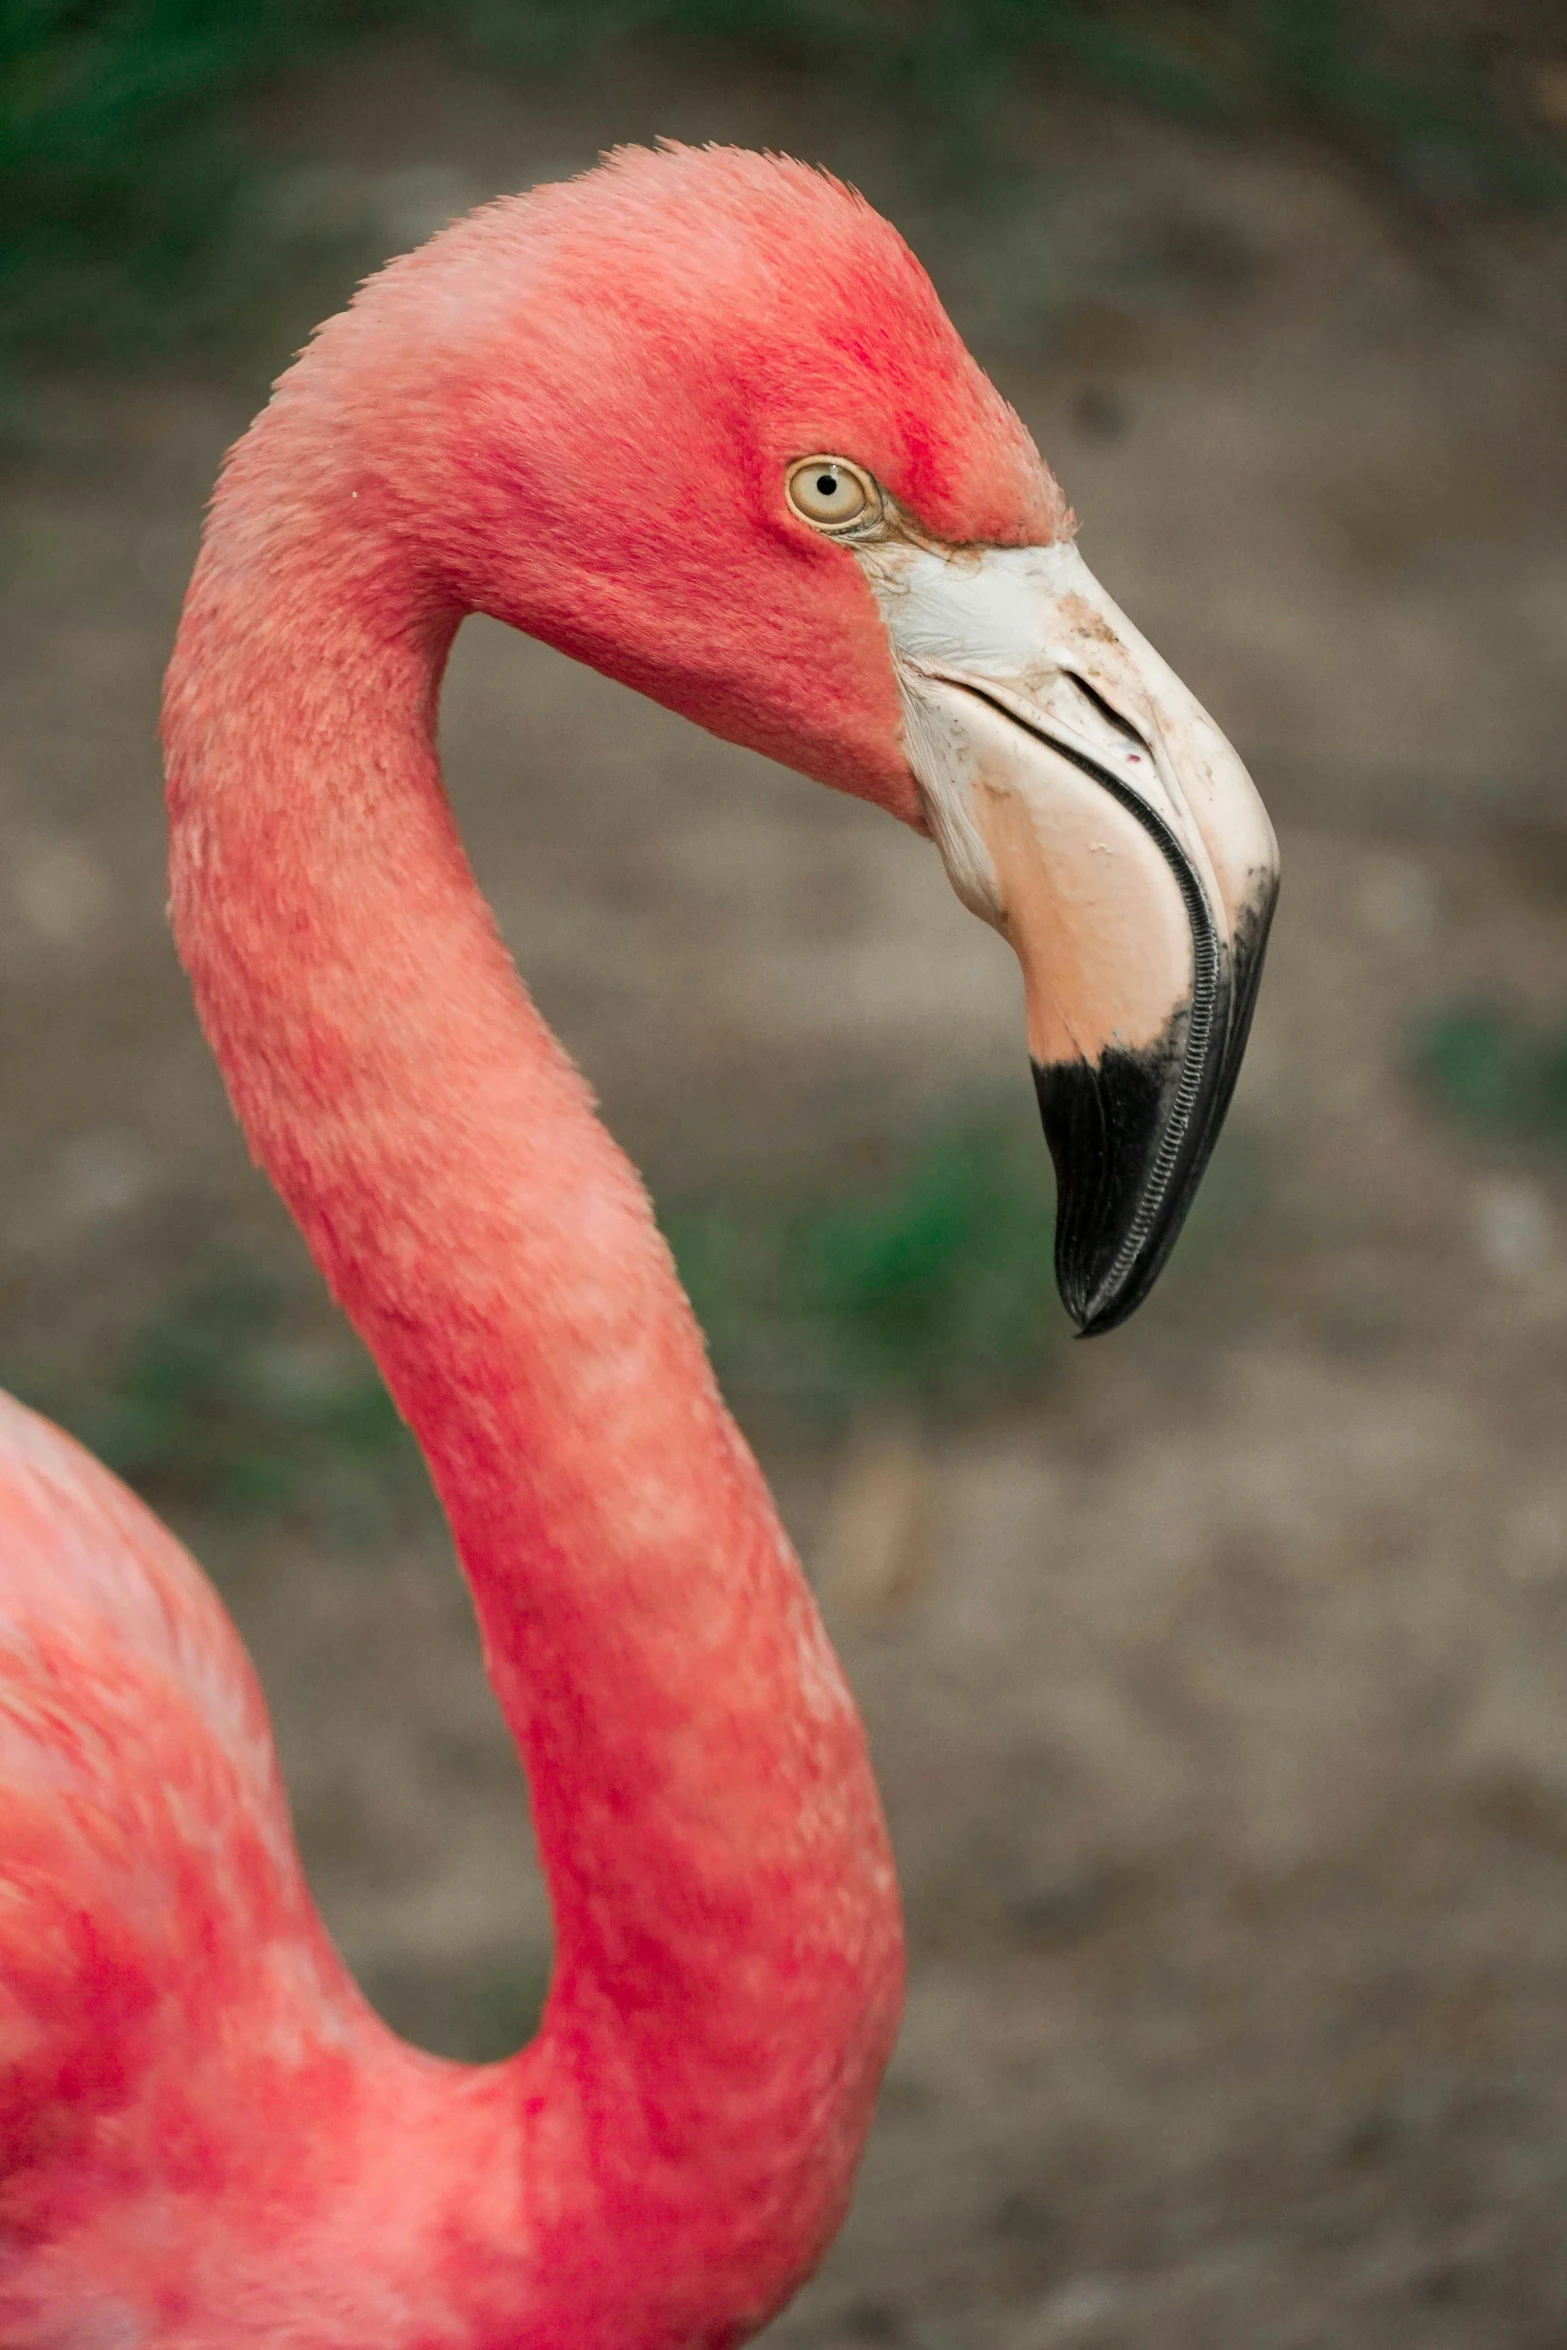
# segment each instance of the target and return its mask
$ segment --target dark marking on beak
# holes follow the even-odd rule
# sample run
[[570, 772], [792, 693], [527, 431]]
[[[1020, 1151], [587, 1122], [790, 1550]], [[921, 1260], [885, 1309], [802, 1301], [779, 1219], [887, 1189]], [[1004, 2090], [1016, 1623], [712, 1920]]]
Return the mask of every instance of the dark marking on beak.
[[1270, 886], [1243, 915], [1232, 947], [1217, 948], [1217, 972], [1205, 1020], [1199, 1023], [1200, 995], [1178, 1010], [1158, 1044], [1138, 1052], [1109, 1048], [1096, 1065], [1081, 1061], [1032, 1066], [1037, 1096], [1057, 1179], [1056, 1276], [1063, 1303], [1084, 1337], [1100, 1335], [1123, 1323], [1147, 1297], [1178, 1238], [1232, 1097], [1251, 1023], [1275, 892]]

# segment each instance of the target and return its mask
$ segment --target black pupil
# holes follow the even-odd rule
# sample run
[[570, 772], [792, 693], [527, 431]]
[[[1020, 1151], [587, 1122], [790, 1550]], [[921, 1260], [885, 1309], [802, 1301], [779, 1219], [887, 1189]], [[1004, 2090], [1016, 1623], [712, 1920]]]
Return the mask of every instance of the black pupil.
[[837, 478], [834, 474], [824, 472], [818, 476], [816, 485], [820, 495], [825, 498], [835, 495], [839, 486]]

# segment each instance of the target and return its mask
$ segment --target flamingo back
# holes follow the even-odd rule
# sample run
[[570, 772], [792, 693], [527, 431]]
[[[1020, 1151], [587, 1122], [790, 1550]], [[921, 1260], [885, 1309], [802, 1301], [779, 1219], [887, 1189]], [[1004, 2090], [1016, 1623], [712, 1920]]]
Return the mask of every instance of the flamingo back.
[[[249, 2198], [278, 2154], [381, 2030], [333, 1952], [305, 1892], [261, 1693], [239, 1639], [218, 1598], [185, 1550], [123, 1485], [67, 1436], [10, 1398], [0, 1396], [0, 2318], [26, 2254], [103, 2232], [108, 2214], [121, 2209], [129, 2233], [146, 2232], [149, 2189], [163, 2200]], [[0, 2323], [7, 2342], [31, 2337]]]

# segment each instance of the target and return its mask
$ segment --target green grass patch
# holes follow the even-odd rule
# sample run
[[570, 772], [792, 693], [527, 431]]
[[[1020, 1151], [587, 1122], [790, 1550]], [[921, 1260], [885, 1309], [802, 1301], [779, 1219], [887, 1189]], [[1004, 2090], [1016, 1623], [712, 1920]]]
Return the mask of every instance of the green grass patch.
[[308, 56], [312, 44], [309, 9], [275, 4], [247, 7], [216, 0], [10, 0], [0, 15], [0, 315], [4, 346], [77, 355], [150, 351], [186, 342], [245, 304], [263, 255], [249, 203], [265, 174], [237, 140], [238, 103], [270, 76]]
[[1513, 1141], [1561, 1146], [1567, 1143], [1567, 1026], [1537, 1026], [1498, 1010], [1475, 1007], [1451, 1010], [1434, 1019], [1417, 1044], [1416, 1071], [1429, 1094], [1447, 1111], [1478, 1132]]
[[240, 1515], [301, 1511], [324, 1516], [346, 1534], [381, 1532], [395, 1491], [418, 1472], [416, 1450], [372, 1364], [347, 1335], [322, 1347], [293, 1336], [283, 1287], [254, 1265], [220, 1259], [203, 1268], [150, 1318], [124, 1357], [100, 1383], [76, 1378], [14, 1378], [15, 1391], [66, 1427], [130, 1484], [160, 1505], [197, 1505]]
[[1559, 202], [1567, 192], [1563, 140], [1507, 97], [1506, 46], [1480, 7], [1446, 25], [1389, 0], [860, 0], [445, 0], [9, 0], [0, 24], [0, 352], [115, 356], [190, 346], [231, 332], [288, 268], [287, 242], [266, 203], [280, 161], [248, 136], [249, 102], [265, 87], [378, 35], [414, 32], [479, 68], [528, 82], [589, 72], [613, 50], [664, 44], [696, 60], [705, 49], [788, 71], [915, 126], [907, 149], [959, 181], [994, 169], [993, 127], [1006, 96], [1029, 74], [1097, 87], [1149, 108], [1224, 124], [1290, 126], [1413, 188], [1512, 203]]
[[899, 1396], [967, 1405], [999, 1396], [1036, 1376], [1069, 1328], [1054, 1295], [1050, 1170], [1037, 1128], [978, 1111], [944, 1123], [887, 1158], [873, 1176], [802, 1198], [738, 1189], [704, 1202], [670, 1207], [662, 1219], [723, 1385], [734, 1397], [778, 1400], [816, 1418], [837, 1418], [870, 1399]]

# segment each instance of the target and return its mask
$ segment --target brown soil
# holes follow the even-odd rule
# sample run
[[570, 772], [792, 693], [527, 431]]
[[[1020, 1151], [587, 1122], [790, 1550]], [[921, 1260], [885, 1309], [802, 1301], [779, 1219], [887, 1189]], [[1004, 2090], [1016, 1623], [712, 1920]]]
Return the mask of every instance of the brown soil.
[[[1060, 1354], [1038, 1398], [962, 1425], [868, 1419], [841, 1451], [768, 1431], [764, 1452], [868, 1714], [908, 1889], [912, 2003], [855, 2211], [822, 2275], [775, 2331], [779, 2345], [1172, 2350], [1554, 2350], [1567, 2340], [1567, 1465], [1567, 1180], [1446, 1125], [1407, 1078], [1411, 1034], [1431, 1010], [1479, 996], [1559, 1015], [1567, 987], [1560, 747], [1567, 618], [1560, 253], [1547, 229], [1439, 236], [1303, 150], [1212, 143], [1106, 107], [1038, 106], [1008, 134], [1039, 157], [984, 214], [943, 212], [877, 131], [810, 91], [649, 71], [539, 106], [392, 53], [279, 107], [302, 193], [402, 243], [469, 198], [576, 167], [614, 136], [719, 135], [827, 156], [907, 222], [1079, 508], [1088, 558], [1243, 747], [1280, 822], [1287, 889], [1217, 1213], [1131, 1330]], [[830, 1165], [978, 1080], [1025, 1082], [1014, 975], [919, 842], [486, 625], [463, 632], [444, 719], [453, 787], [481, 874], [538, 997], [599, 1085], [611, 1125], [666, 1188], [794, 1154]], [[230, 1127], [163, 930], [153, 707], [206, 484], [248, 401], [227, 386], [61, 384], [5, 499], [0, 1297], [8, 1362], [59, 1368], [109, 1362], [202, 1246], [242, 1237], [305, 1291], [299, 1252]], [[525, 2014], [548, 1960], [520, 1793], [438, 1524], [414, 1507], [379, 1549], [272, 1521], [182, 1520], [232, 1603], [270, 1692], [313, 1884], [352, 1962], [397, 2020], [443, 2046], [491, 2050]]]

